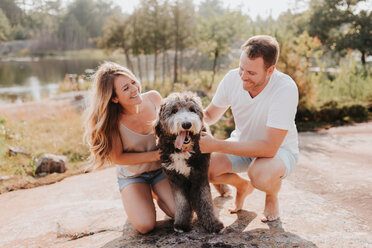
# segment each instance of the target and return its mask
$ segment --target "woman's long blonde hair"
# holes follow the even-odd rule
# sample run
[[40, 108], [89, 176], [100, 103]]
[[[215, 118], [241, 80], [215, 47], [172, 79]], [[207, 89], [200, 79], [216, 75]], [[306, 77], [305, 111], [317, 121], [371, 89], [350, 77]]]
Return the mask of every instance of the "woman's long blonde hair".
[[114, 81], [117, 76], [122, 75], [127, 77], [139, 83], [139, 81], [129, 69], [112, 62], [105, 62], [99, 66], [95, 74], [92, 86], [92, 93], [90, 101], [85, 112], [85, 128], [84, 139], [89, 145], [91, 153], [91, 161], [95, 168], [103, 166], [106, 162], [110, 162], [110, 154], [113, 150], [115, 137], [119, 134], [119, 124], [120, 116], [124, 111], [120, 103], [114, 103], [112, 100], [116, 95], [114, 87]]

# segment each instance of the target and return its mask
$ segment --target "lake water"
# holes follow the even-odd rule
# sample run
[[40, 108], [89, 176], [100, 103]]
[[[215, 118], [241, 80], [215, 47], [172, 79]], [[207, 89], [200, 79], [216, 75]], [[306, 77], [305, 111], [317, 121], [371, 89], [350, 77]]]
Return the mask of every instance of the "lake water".
[[79, 75], [86, 74], [87, 70], [94, 70], [103, 60], [83, 59], [78, 60], [66, 59], [41, 59], [37, 60], [27, 59], [20, 59], [15, 61], [0, 61], [0, 105], [11, 103], [15, 103], [29, 101], [38, 100], [52, 96], [57, 93], [59, 83], [63, 82], [66, 74], [75, 74]]

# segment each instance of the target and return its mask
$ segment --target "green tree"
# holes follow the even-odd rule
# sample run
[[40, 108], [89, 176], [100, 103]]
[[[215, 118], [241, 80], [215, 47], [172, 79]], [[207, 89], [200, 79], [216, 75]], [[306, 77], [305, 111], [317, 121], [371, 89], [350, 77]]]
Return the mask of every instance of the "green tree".
[[[85, 47], [94, 45], [98, 38], [104, 36], [102, 29], [107, 18], [113, 16], [118, 15], [122, 12], [110, 1], [96, 0], [75, 0], [67, 7], [67, 11], [61, 23], [61, 28], [59, 29], [60, 37], [67, 37], [60, 32], [66, 33], [67, 29], [70, 34], [80, 31], [78, 30], [85, 30], [82, 34], [78, 36], [79, 40], [81, 39], [85, 39], [85, 41], [79, 41], [79, 49], [81, 44]], [[67, 48], [69, 43], [66, 40], [62, 40]], [[65, 23], [70, 23], [73, 27], [67, 27]], [[68, 20], [70, 18], [73, 20]], [[75, 45], [72, 46], [76, 47]]]
[[154, 83], [157, 79], [158, 57], [162, 49], [162, 38], [165, 34], [165, 30], [162, 30], [162, 6], [159, 0], [142, 0], [140, 4], [142, 10], [143, 16], [142, 18], [146, 26], [145, 36], [142, 38], [146, 40], [145, 46], [149, 45], [150, 51], [154, 56], [153, 79]]
[[117, 15], [108, 19], [105, 24], [103, 29], [104, 33], [103, 37], [99, 39], [98, 43], [98, 47], [105, 49], [118, 49], [118, 48], [122, 49], [125, 55], [126, 59], [126, 64], [129, 69], [133, 71], [133, 67], [132, 62], [130, 58], [131, 44], [131, 39], [129, 38], [133, 36], [133, 30], [130, 24], [131, 21], [130, 16], [122, 16]]
[[29, 30], [29, 34], [31, 38], [38, 41], [36, 49], [41, 50], [45, 50], [58, 49], [60, 46], [58, 39], [58, 32], [60, 23], [63, 17], [63, 13], [61, 5], [61, 0], [50, 1], [42, 0], [32, 0], [31, 2], [32, 8], [28, 10], [25, 23], [25, 27]]
[[97, 1], [91, 0], [76, 0], [72, 2], [68, 9], [68, 13], [74, 16], [79, 23], [88, 33], [90, 38], [98, 37], [103, 35], [102, 28], [106, 19], [111, 16], [119, 13], [119, 11], [111, 1], [95, 0]]
[[0, 8], [7, 17], [11, 26], [14, 26], [18, 24], [23, 24], [23, 18], [25, 14], [23, 10], [18, 6], [15, 0], [1, 0], [0, 3]]
[[371, 10], [359, 10], [358, 4], [366, 0], [313, 0], [310, 2], [309, 15], [309, 21], [307, 27], [308, 32], [312, 36], [317, 36], [321, 42], [336, 51], [342, 51], [348, 49], [355, 49], [361, 52], [361, 60], [364, 65], [365, 63], [365, 57], [372, 54], [372, 17]]
[[341, 39], [339, 39], [336, 45], [336, 50], [343, 50], [349, 48], [357, 50], [361, 52], [361, 60], [364, 66], [366, 62], [366, 57], [372, 54], [372, 12], [363, 10], [356, 15], [350, 15], [350, 22], [345, 33], [342, 34]]
[[[194, 43], [195, 39], [196, 24], [196, 20], [194, 7], [192, 1], [188, 0], [183, 0], [181, 1], [177, 0], [172, 2], [171, 6], [172, 12], [171, 21], [172, 19], [172, 29], [175, 54], [174, 57], [174, 70], [173, 81], [174, 83], [178, 82], [178, 69], [180, 66], [181, 70], [180, 78], [182, 78], [183, 58], [183, 51], [187, 48]], [[178, 63], [180, 55], [180, 65]]]
[[88, 33], [86, 31], [79, 23], [73, 15], [66, 15], [63, 19], [59, 26], [58, 36], [62, 44], [61, 45], [62, 49], [64, 50], [73, 49], [71, 50], [81, 49], [87, 46], [88, 37]]
[[277, 66], [279, 70], [291, 76], [298, 86], [299, 94], [299, 107], [310, 107], [312, 104], [315, 97], [314, 85], [311, 81], [310, 72], [310, 68], [312, 65], [312, 60], [318, 58], [322, 55], [321, 44], [318, 38], [313, 38], [306, 32], [302, 33], [299, 36], [284, 32], [275, 36], [280, 46], [280, 55]]
[[144, 49], [142, 45], [145, 43], [143, 43], [144, 31], [145, 25], [143, 25], [143, 21], [142, 19], [143, 17], [140, 9], [136, 9], [131, 15], [129, 18], [130, 18], [130, 24], [132, 27], [133, 33], [130, 44], [133, 55], [137, 57], [138, 76], [142, 81], [143, 75], [142, 76], [141, 58], [141, 54], [143, 54]]
[[171, 11], [171, 7], [168, 1], [165, 1], [162, 5], [160, 10], [161, 12], [160, 18], [160, 22], [159, 24], [162, 31], [160, 38], [160, 42], [162, 53], [162, 82], [164, 86], [166, 74], [167, 68], [169, 72], [169, 68], [166, 67], [167, 58], [169, 62], [168, 50], [172, 47], [172, 36]]
[[[7, 22], [10, 26], [11, 27], [8, 39], [10, 40], [13, 39], [17, 39], [15, 40], [29, 38], [30, 34], [30, 30], [27, 26], [27, 17], [25, 12], [17, 5], [17, 1], [13, 0], [1, 0], [0, 3], [0, 8], [5, 15], [6, 15], [8, 22]], [[4, 25], [6, 25], [5, 23], [4, 21]]]
[[8, 20], [6, 16], [0, 8], [0, 42], [5, 41], [7, 41], [9, 37], [10, 31], [11, 28]]
[[217, 62], [219, 57], [226, 54], [230, 51], [230, 45], [238, 39], [246, 36], [246, 30], [248, 30], [248, 18], [239, 11], [234, 11], [226, 10], [221, 13], [220, 1], [216, 0], [208, 0], [202, 4], [199, 13], [199, 22], [198, 33], [200, 36], [202, 50], [208, 53], [213, 60], [213, 69], [212, 79], [210, 87], [212, 87], [217, 69]]

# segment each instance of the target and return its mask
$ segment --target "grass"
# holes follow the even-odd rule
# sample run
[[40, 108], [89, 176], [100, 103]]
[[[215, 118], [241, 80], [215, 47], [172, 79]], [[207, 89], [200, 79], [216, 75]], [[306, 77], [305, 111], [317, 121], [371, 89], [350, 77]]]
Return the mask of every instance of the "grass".
[[[46, 117], [24, 120], [13, 120], [2, 118], [0, 122], [0, 178], [6, 176], [11, 176], [10, 180], [0, 180], [0, 193], [12, 190], [19, 188], [30, 187], [43, 181], [43, 184], [54, 182], [62, 179], [67, 176], [82, 172], [87, 165], [86, 160], [89, 155], [89, 151], [87, 146], [83, 144], [82, 137], [83, 133], [81, 112], [69, 110], [59, 111]], [[66, 156], [68, 159], [67, 167], [68, 173], [57, 175], [49, 175], [39, 181], [35, 174], [37, 159], [45, 153], [49, 153]], [[27, 156], [20, 154], [13, 156], [8, 155], [9, 146], [18, 147], [24, 147], [31, 156]], [[37, 112], [34, 116], [39, 116]], [[39, 109], [36, 111], [43, 111]]]
[[340, 63], [340, 71], [336, 73], [317, 72], [312, 74], [310, 79], [315, 87], [316, 97], [316, 101], [312, 103], [313, 106], [318, 108], [331, 102], [337, 103], [340, 107], [346, 106], [357, 105], [355, 104], [366, 106], [371, 103], [372, 95], [372, 72], [370, 64], [364, 66], [356, 61], [354, 56], [350, 52]]

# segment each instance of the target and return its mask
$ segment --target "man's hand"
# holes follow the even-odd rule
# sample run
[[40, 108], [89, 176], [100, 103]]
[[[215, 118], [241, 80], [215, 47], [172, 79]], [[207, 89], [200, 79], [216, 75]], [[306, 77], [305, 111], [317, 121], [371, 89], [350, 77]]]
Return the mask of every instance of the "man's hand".
[[200, 141], [199, 140], [200, 151], [203, 153], [209, 153], [216, 152], [217, 150], [219, 140], [215, 139], [210, 133], [205, 132], [201, 132]]

